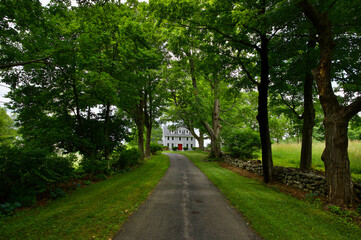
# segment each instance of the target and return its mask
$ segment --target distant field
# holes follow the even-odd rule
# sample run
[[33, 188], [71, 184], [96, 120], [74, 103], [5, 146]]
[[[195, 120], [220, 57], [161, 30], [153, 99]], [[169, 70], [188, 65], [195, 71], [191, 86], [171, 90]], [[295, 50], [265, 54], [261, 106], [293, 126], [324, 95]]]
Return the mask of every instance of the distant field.
[[[282, 143], [278, 144], [272, 144], [272, 152], [274, 165], [277, 166], [293, 167], [298, 168], [299, 166], [301, 150], [301, 143]], [[348, 146], [350, 163], [351, 171], [353, 179], [357, 181], [361, 181], [361, 141], [350, 141]], [[324, 165], [321, 159], [321, 157], [324, 147], [324, 143], [315, 141], [313, 144], [312, 163], [312, 168], [319, 170], [324, 170]]]

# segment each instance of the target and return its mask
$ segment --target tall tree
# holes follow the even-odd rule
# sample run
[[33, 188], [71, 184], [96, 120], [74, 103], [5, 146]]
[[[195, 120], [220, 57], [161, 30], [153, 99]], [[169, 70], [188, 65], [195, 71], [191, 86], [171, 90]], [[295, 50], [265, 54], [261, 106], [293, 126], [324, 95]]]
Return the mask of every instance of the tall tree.
[[[348, 146], [347, 129], [349, 120], [361, 110], [361, 97], [355, 97], [344, 103], [340, 102], [332, 86], [332, 82], [337, 73], [333, 73], [334, 52], [341, 51], [345, 48], [350, 51], [349, 56], [357, 62], [359, 61], [351, 56], [355, 50], [353, 45], [360, 41], [360, 22], [358, 11], [360, 10], [359, 1], [354, 1], [348, 2], [346, 7], [345, 3], [334, 1], [321, 2], [317, 5], [307, 0], [297, 1], [300, 8], [310, 21], [316, 30], [318, 35], [317, 41], [320, 49], [319, 65], [313, 71], [313, 76], [317, 83], [320, 101], [324, 112], [325, 140], [325, 149], [322, 155], [322, 159], [325, 163], [326, 177], [329, 195], [329, 202], [336, 204], [348, 204], [352, 203], [353, 197], [353, 188], [351, 179], [349, 158], [347, 150]], [[352, 81], [356, 74], [359, 78], [358, 70], [350, 68], [344, 71], [350, 70], [349, 83], [358, 84]], [[331, 23], [337, 17], [338, 22], [336, 22], [343, 27], [336, 27]], [[344, 59], [336, 59], [342, 62]], [[336, 36], [340, 37], [337, 40]], [[353, 67], [355, 63], [350, 66]]]
[[316, 33], [310, 30], [311, 26], [307, 21], [304, 16], [300, 15], [288, 24], [288, 28], [277, 37], [278, 44], [274, 46], [276, 55], [278, 52], [281, 56], [276, 59], [284, 58], [284, 60], [275, 62], [271, 72], [272, 81], [275, 83], [271, 88], [271, 102], [278, 105], [282, 104], [288, 107], [288, 116], [295, 119], [294, 121], [302, 121], [302, 140], [300, 166], [301, 170], [310, 170], [312, 163], [312, 142], [313, 128], [315, 124], [315, 111], [313, 99], [316, 94], [313, 87], [314, 83], [311, 71], [316, 65]]

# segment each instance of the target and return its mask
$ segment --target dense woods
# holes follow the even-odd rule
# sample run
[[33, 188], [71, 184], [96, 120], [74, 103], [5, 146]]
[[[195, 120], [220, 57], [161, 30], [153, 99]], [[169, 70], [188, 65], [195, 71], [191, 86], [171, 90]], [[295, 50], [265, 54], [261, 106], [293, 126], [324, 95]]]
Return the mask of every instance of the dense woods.
[[52, 0], [46, 7], [36, 0], [5, 0], [0, 2], [0, 80], [11, 87], [8, 96], [11, 100], [7, 106], [15, 115], [16, 132], [12, 121], [2, 108], [0, 118], [0, 163], [1, 189], [0, 202], [33, 203], [38, 195], [47, 192], [55, 193], [58, 186], [80, 176], [104, 176], [119, 172], [150, 156], [157, 142], [151, 133], [163, 123], [171, 121], [174, 127], [186, 127], [198, 141], [200, 150], [204, 148], [204, 139], [210, 139], [210, 158], [221, 158], [222, 151], [235, 152], [245, 158], [254, 157], [254, 151], [240, 153], [246, 145], [248, 150], [260, 148], [265, 183], [273, 182], [272, 143], [285, 140], [302, 141], [300, 168], [309, 171], [312, 161], [312, 139], [326, 142], [322, 157], [325, 167], [330, 203], [349, 206], [353, 199], [351, 174], [347, 148], [349, 139], [361, 139], [361, 94], [360, 67], [361, 25], [359, 1], [315, 0], [262, 0], [258, 1], [192, 0], [152, 0], [148, 2], [99, 0], [78, 0], [76, 5], [70, 1]]

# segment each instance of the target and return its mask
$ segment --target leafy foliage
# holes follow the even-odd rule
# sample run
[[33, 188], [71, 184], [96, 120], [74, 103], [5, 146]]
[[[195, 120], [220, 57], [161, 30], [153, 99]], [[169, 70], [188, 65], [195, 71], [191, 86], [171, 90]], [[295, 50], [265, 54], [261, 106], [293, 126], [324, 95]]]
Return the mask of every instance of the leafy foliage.
[[10, 116], [6, 113], [6, 109], [4, 108], [0, 108], [0, 146], [9, 145], [11, 145], [15, 139], [17, 134], [17, 133], [14, 127], [14, 122]]
[[247, 128], [249, 129], [245, 129], [234, 131], [224, 138], [224, 147], [227, 152], [234, 156], [239, 157], [243, 159], [250, 159], [256, 157], [257, 152], [261, 149], [261, 146], [259, 134], [255, 131], [251, 129]]
[[150, 146], [151, 152], [154, 156], [157, 152], [162, 150], [163, 148], [163, 146], [159, 144], [151, 142]]
[[139, 162], [140, 155], [140, 151], [139, 150], [135, 148], [130, 148], [132, 149], [122, 149], [115, 152], [112, 157], [114, 161], [113, 165], [112, 166], [115, 171], [124, 170], [126, 170], [133, 166], [137, 165]]
[[47, 191], [51, 185], [52, 186], [69, 181], [74, 175], [74, 169], [73, 164], [75, 160], [74, 156], [60, 157], [50, 153], [43, 149], [34, 147], [22, 146], [15, 146], [13, 147], [0, 147], [0, 202], [18, 202], [25, 206], [32, 205], [36, 200], [36, 195]]

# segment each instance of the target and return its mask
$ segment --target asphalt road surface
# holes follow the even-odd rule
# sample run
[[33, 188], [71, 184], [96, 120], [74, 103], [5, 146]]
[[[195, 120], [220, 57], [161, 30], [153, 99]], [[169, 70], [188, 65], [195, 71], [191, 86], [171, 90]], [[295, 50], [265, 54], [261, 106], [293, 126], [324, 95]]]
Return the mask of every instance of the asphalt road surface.
[[238, 212], [230, 206], [221, 193], [193, 163], [189, 159], [182, 155], [176, 154], [167, 154], [170, 158], [170, 167], [149, 198], [130, 218], [121, 231], [116, 235], [114, 239], [119, 240], [224, 240], [240, 239], [245, 240], [252, 239], [261, 239], [251, 230]]

